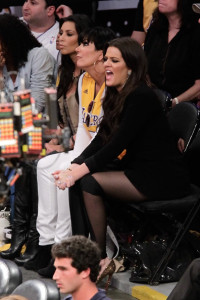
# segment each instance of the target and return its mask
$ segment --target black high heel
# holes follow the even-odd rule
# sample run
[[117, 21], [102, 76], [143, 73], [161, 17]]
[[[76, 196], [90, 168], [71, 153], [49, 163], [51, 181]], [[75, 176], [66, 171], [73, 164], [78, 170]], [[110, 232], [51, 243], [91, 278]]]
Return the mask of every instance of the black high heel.
[[104, 278], [107, 276], [108, 276], [108, 278], [106, 282], [105, 289], [107, 291], [111, 282], [111, 280], [116, 268], [115, 264], [113, 260], [111, 260], [107, 267], [104, 270], [99, 276], [97, 279], [96, 283], [98, 283]]

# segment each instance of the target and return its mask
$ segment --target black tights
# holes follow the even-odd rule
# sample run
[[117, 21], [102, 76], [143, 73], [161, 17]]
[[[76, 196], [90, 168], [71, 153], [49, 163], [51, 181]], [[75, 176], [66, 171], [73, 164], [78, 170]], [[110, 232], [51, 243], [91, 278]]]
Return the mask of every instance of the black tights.
[[106, 219], [106, 213], [104, 201], [104, 198], [108, 198], [110, 197], [124, 202], [143, 201], [147, 198], [139, 192], [133, 185], [122, 171], [112, 171], [110, 172], [103, 172], [97, 173], [90, 175], [90, 174], [82, 178], [81, 183], [83, 194], [84, 202], [87, 213], [93, 232], [96, 241], [100, 247], [102, 254], [102, 258], [106, 258], [106, 228], [107, 224]]

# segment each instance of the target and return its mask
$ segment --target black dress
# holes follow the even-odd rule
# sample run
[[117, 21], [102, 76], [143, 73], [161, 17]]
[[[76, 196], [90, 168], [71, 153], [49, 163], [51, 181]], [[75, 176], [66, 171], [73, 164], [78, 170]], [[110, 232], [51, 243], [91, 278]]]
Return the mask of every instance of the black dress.
[[182, 162], [182, 157], [177, 148], [177, 142], [174, 138], [169, 126], [168, 122], [160, 103], [153, 91], [143, 83], [135, 91], [128, 95], [125, 101], [119, 128], [111, 138], [108, 143], [103, 146], [99, 133], [87, 148], [72, 162], [80, 164], [85, 162], [91, 173], [100, 171], [114, 161], [123, 150], [126, 149], [126, 154], [120, 162], [121, 168], [135, 187], [149, 199], [154, 199], [158, 200], [171, 199], [187, 195], [190, 191], [187, 173]]

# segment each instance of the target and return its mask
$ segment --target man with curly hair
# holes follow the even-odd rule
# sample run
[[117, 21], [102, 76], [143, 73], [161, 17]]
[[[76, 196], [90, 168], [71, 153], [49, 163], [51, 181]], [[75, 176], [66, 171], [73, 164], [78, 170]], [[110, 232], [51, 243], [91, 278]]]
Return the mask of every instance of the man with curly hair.
[[56, 269], [53, 277], [61, 293], [70, 293], [71, 295], [67, 296], [64, 300], [80, 300], [84, 298], [84, 300], [109, 300], [104, 291], [97, 288], [96, 283], [97, 277], [100, 269], [99, 265], [101, 257], [100, 250], [96, 243], [85, 237], [76, 235], [56, 244], [52, 248], [52, 255], [55, 260], [54, 265]]

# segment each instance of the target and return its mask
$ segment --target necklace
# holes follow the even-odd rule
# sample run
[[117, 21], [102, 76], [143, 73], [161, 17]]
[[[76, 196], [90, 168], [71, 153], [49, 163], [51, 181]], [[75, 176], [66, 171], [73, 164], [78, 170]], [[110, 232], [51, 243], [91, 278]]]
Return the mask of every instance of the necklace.
[[80, 74], [76, 76], [75, 77], [74, 71], [72, 77], [73, 82], [77, 83], [80, 76]]

